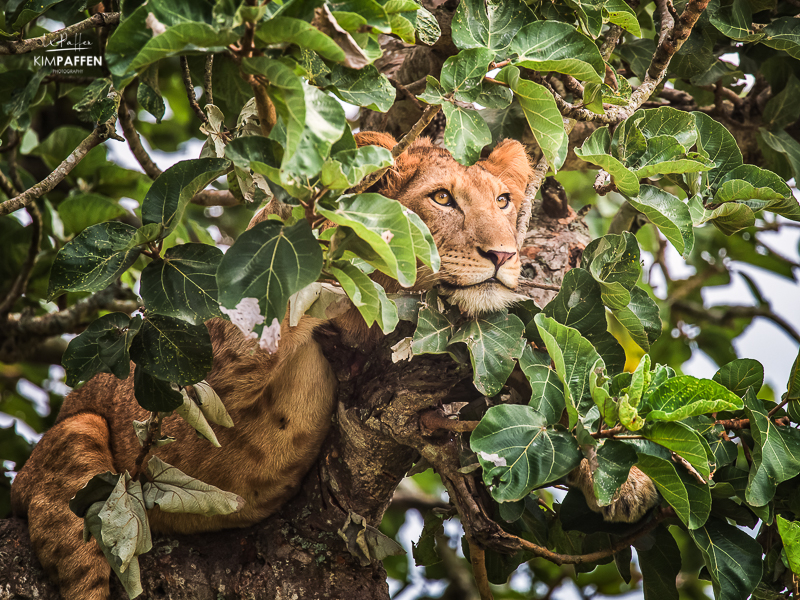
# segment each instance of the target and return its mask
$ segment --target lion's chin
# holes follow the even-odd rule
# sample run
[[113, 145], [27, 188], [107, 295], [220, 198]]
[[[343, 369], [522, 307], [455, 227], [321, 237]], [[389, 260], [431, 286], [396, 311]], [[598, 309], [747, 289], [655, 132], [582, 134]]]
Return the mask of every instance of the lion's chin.
[[484, 313], [492, 313], [503, 309], [517, 302], [527, 299], [527, 297], [517, 293], [502, 284], [494, 283], [485, 283], [466, 287], [457, 287], [446, 285], [441, 286], [442, 295], [446, 297], [451, 304], [455, 304], [461, 311], [471, 317], [477, 316]]

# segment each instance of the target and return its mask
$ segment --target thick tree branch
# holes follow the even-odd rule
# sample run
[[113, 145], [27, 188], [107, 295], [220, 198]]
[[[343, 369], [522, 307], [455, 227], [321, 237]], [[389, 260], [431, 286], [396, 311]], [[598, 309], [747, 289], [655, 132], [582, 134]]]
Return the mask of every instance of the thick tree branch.
[[111, 13], [97, 13], [85, 20], [60, 30], [55, 31], [36, 38], [24, 40], [4, 42], [0, 42], [0, 55], [21, 54], [26, 53], [46, 47], [61, 39], [68, 38], [87, 30], [95, 28], [119, 23], [120, 19], [120, 13], [113, 12]]
[[[109, 138], [120, 139], [115, 132], [114, 126], [116, 115], [104, 123], [97, 126], [60, 165], [41, 181], [19, 195], [0, 204], [0, 216], [8, 214], [29, 205], [44, 194], [50, 191], [68, 175], [86, 155], [93, 148]], [[113, 92], [108, 96], [119, 100], [119, 93]]]

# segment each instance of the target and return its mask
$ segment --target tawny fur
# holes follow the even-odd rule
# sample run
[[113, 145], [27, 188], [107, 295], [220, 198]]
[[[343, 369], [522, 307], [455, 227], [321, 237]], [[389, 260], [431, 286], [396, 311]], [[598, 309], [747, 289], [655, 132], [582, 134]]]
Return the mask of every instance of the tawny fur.
[[[282, 323], [279, 350], [273, 356], [261, 350], [228, 322], [217, 318], [208, 323], [215, 359], [207, 381], [220, 396], [235, 424], [233, 428], [214, 427], [221, 449], [199, 438], [179, 416], [166, 417], [162, 431], [178, 440], [154, 451], [161, 459], [192, 476], [242, 497], [246, 503], [239, 512], [226, 516], [209, 517], [152, 511], [148, 514], [153, 531], [189, 533], [252, 525], [273, 513], [294, 494], [317, 455], [330, 424], [337, 382], [312, 333], [323, 322], [305, 316], [295, 328]], [[470, 167], [461, 166], [447, 153], [424, 139], [416, 141], [373, 190], [395, 198], [419, 215], [430, 228], [442, 258], [442, 270], [435, 275], [422, 267], [415, 289], [428, 289], [436, 284], [467, 314], [498, 310], [515, 301], [520, 265], [515, 245], [516, 217], [531, 170], [524, 148], [516, 141], [502, 141], [486, 160]], [[82, 542], [83, 522], [68, 509], [68, 501], [95, 473], [131, 471], [140, 448], [130, 423], [149, 416], [134, 400], [132, 376], [122, 382], [110, 375], [98, 375], [66, 398], [55, 427], [44, 435], [12, 486], [12, 506], [16, 514], [28, 517], [31, 540], [42, 564], [58, 583], [65, 600], [107, 600], [109, 567], [94, 541]], [[334, 323], [354, 345], [366, 340], [370, 332], [354, 309]], [[387, 134], [359, 133], [357, 143], [393, 147], [396, 141]], [[458, 206], [442, 208], [429, 197], [442, 188], [450, 192]], [[498, 269], [487, 253], [514, 252]], [[391, 292], [399, 290], [398, 283], [378, 274], [374, 277]], [[502, 194], [510, 194], [511, 204], [504, 210], [496, 200]], [[254, 217], [251, 227], [269, 214], [266, 209]]]

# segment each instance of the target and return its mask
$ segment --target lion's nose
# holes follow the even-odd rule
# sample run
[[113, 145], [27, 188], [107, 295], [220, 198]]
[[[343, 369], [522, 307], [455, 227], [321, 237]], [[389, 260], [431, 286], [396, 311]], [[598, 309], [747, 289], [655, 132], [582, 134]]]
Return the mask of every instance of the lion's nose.
[[486, 258], [488, 258], [494, 265], [496, 271], [505, 263], [516, 255], [516, 252], [508, 252], [493, 250], [484, 251], [479, 249], [479, 253]]

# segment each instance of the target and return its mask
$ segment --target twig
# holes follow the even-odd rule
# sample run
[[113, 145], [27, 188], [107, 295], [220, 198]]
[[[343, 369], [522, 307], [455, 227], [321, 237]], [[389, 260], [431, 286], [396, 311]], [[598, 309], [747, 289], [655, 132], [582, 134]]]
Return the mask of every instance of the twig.
[[[417, 138], [441, 109], [441, 105], [429, 105], [425, 110], [418, 121], [412, 127], [392, 149], [392, 155], [394, 159], [400, 156]], [[372, 172], [347, 192], [350, 194], [358, 194], [368, 189], [378, 181], [391, 167], [390, 165]]]
[[420, 416], [420, 424], [427, 429], [432, 431], [439, 430], [445, 430], [458, 433], [471, 432], [477, 427], [480, 421], [464, 421], [449, 419], [437, 410], [432, 410], [424, 412]]
[[480, 594], [481, 600], [493, 600], [493, 596], [489, 584], [485, 561], [485, 551], [476, 542], [469, 537], [467, 538], [470, 554], [470, 560], [473, 571], [473, 576]]
[[390, 83], [399, 91], [420, 110], [424, 110], [424, 105], [417, 99], [415, 94], [410, 91], [407, 87], [393, 79], [389, 79]]
[[715, 421], [715, 425], [720, 425], [726, 430], [734, 430], [747, 429], [750, 427], [750, 423], [749, 419], [729, 419], [727, 420], [719, 420]]
[[147, 422], [148, 427], [146, 436], [141, 449], [135, 461], [134, 467], [131, 473], [132, 480], [138, 480], [141, 474], [144, 461], [150, 452], [154, 441], [161, 437], [161, 420], [160, 413], [156, 412], [152, 412]]
[[150, 178], [154, 180], [160, 176], [162, 172], [148, 154], [142, 145], [140, 137], [132, 121], [129, 108], [124, 99], [120, 103], [119, 112], [119, 118], [122, 130], [132, 153], [144, 171]]
[[606, 438], [612, 439], [620, 433], [626, 430], [622, 425], [618, 425], [611, 429], [603, 430], [590, 434], [593, 438], [597, 439]]
[[601, 169], [598, 173], [593, 186], [596, 193], [599, 195], [603, 196], [612, 191], [618, 191], [616, 186], [611, 178], [606, 184], [606, 179], [609, 175], [605, 170]]
[[[67, 176], [89, 151], [110, 137], [115, 139], [120, 138], [116, 134], [114, 128], [116, 115], [104, 123], [97, 126], [60, 165], [41, 181], [19, 195], [0, 204], [0, 216], [8, 214], [29, 205], [44, 194], [50, 191]], [[112, 92], [109, 97], [114, 96], [119, 97], [118, 92]]]
[[708, 483], [692, 465], [684, 458], [672, 451], [671, 455], [672, 461], [682, 465], [697, 481], [703, 485], [705, 485]]
[[0, 319], [4, 319], [7, 314], [11, 311], [16, 300], [25, 293], [29, 279], [41, 246], [42, 216], [34, 201], [25, 208], [32, 219], [31, 228], [31, 241], [26, 259], [19, 273], [7, 295], [0, 305]]
[[224, 207], [237, 206], [242, 203], [228, 190], [219, 190], [207, 189], [199, 192], [192, 198], [191, 203], [201, 206], [222, 206]]
[[562, 286], [537, 282], [531, 279], [527, 278], [520, 277], [519, 281], [519, 285], [540, 289], [559, 292]]
[[180, 61], [182, 72], [182, 77], [187, 95], [190, 106], [202, 123], [207, 124], [209, 120], [199, 105], [194, 91], [194, 87], [191, 80], [191, 75], [188, 63], [188, 61], [185, 56], [181, 56]]
[[116, 12], [110, 13], [97, 13], [90, 18], [60, 30], [46, 34], [40, 37], [23, 40], [4, 42], [0, 42], [0, 55], [23, 54], [49, 46], [54, 42], [64, 38], [68, 38], [87, 30], [108, 25], [119, 23], [120, 19], [120, 13]]
[[209, 54], [206, 58], [204, 73], [204, 91], [206, 98], [206, 104], [213, 104], [212, 84], [213, 64], [214, 54]]
[[10, 198], [16, 196], [18, 193], [14, 185], [8, 177], [0, 170], [0, 188], [6, 196]]
[[791, 399], [788, 396], [781, 401], [781, 402], [768, 412], [767, 417], [770, 418], [779, 410], [788, 404]]

